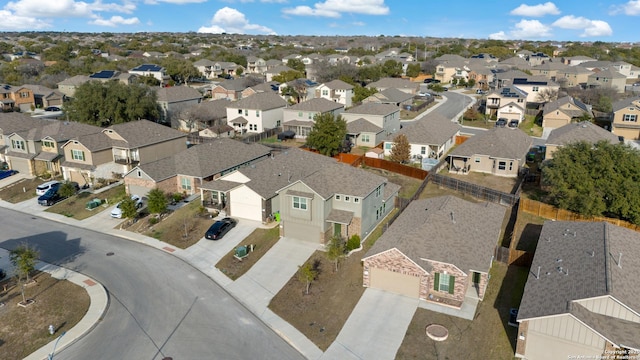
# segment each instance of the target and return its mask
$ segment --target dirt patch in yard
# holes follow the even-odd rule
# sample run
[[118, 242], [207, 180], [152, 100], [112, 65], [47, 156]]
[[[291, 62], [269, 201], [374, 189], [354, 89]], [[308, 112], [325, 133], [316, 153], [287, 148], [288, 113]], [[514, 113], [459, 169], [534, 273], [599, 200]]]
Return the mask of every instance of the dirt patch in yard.
[[[90, 298], [84, 289], [68, 281], [54, 279], [48, 273], [37, 273], [34, 277], [36, 284], [25, 287], [25, 297], [36, 300], [33, 304], [25, 308], [16, 305], [22, 298], [19, 286], [9, 286], [7, 290], [0, 293], [0, 299], [5, 305], [0, 308], [0, 317], [2, 321], [0, 327], [0, 358], [5, 359], [22, 359], [70, 329], [78, 323], [88, 310], [90, 303]], [[50, 335], [48, 331], [48, 325], [54, 325], [55, 335]], [[9, 279], [2, 282], [4, 284], [13, 279]], [[4, 289], [0, 285], [0, 290]]]
[[30, 179], [23, 179], [16, 182], [1, 189], [0, 190], [0, 199], [12, 203], [18, 203], [32, 198], [36, 196], [36, 187], [45, 182], [46, 181], [39, 178], [34, 178]]
[[245, 257], [240, 260], [234, 257], [235, 249], [224, 256], [215, 266], [223, 273], [233, 280], [237, 279], [248, 271], [279, 239], [279, 228], [277, 225], [273, 228], [269, 229], [256, 229], [237, 246], [247, 246], [254, 245], [253, 250]]
[[419, 196], [419, 199], [422, 199], [450, 195], [455, 196], [468, 201], [474, 202], [478, 202], [482, 201], [471, 196], [454, 190], [439, 186], [431, 182], [430, 181]]
[[[46, 211], [63, 215], [74, 218], [78, 220], [82, 220], [92, 216], [114, 205], [119, 201], [125, 198], [126, 194], [124, 185], [120, 185], [98, 194], [94, 194], [90, 192], [81, 192], [74, 196], [64, 200], [48, 208]], [[95, 198], [102, 200], [103, 204], [102, 205], [90, 210], [86, 209], [87, 202]]]
[[411, 198], [415, 193], [422, 182], [422, 180], [410, 177], [381, 169], [369, 167], [362, 167], [366, 170], [380, 176], [387, 178], [389, 182], [391, 182], [401, 186], [399, 193], [399, 197], [404, 198]]
[[[518, 308], [529, 269], [511, 266], [505, 264], [494, 262], [491, 272], [491, 277], [485, 298], [478, 306], [475, 319], [471, 321], [419, 308], [416, 312], [408, 328], [403, 342], [396, 355], [396, 359], [402, 360], [409, 359], [468, 359], [472, 360], [499, 359], [512, 359], [514, 355], [517, 328], [507, 325], [510, 308]], [[425, 332], [425, 327], [431, 324], [440, 324], [448, 329], [449, 335], [447, 340], [440, 342], [430, 339]]]
[[441, 174], [448, 177], [474, 184], [506, 193], [510, 194], [515, 186], [517, 181], [517, 178], [511, 178], [496, 176], [490, 174], [471, 172], [465, 175], [461, 175], [450, 173], [445, 171]]

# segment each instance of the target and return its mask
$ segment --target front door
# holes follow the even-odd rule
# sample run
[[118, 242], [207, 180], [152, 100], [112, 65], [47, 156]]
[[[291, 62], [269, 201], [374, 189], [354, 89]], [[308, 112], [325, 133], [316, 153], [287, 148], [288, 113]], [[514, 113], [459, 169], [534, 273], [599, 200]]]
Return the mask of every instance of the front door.
[[341, 224], [337, 223], [334, 223], [334, 236], [339, 237], [341, 237]]

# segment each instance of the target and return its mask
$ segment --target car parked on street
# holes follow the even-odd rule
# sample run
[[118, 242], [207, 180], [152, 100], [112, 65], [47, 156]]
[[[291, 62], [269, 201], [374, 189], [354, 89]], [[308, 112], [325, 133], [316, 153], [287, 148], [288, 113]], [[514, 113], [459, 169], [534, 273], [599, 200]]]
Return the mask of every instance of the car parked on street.
[[3, 179], [13, 175], [19, 172], [15, 170], [0, 170], [0, 179]]
[[56, 189], [60, 186], [60, 181], [54, 180], [52, 180], [44, 183], [36, 187], [36, 195], [41, 196], [51, 189], [56, 188]]
[[[118, 219], [122, 218], [122, 210], [120, 206], [122, 202], [118, 202], [115, 207], [111, 212], [111, 217], [114, 218], [118, 218]], [[136, 207], [136, 209], [139, 209], [143, 207], [143, 201], [141, 197], [137, 195], [132, 195], [131, 198], [135, 203]]]
[[222, 238], [227, 232], [236, 226], [237, 220], [227, 217], [217, 221], [209, 228], [205, 234], [205, 238], [213, 240], [218, 240]]

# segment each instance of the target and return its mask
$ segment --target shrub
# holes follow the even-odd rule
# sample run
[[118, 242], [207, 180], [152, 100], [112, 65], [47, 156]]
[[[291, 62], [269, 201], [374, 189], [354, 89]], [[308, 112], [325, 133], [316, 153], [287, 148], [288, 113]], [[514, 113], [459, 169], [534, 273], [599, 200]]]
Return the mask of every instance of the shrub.
[[347, 251], [351, 251], [359, 248], [361, 244], [361, 240], [359, 236], [360, 235], [353, 235], [353, 236], [349, 238], [346, 245], [346, 249]]
[[152, 217], [150, 218], [149, 218], [148, 222], [150, 223], [148, 224], [154, 225], [158, 223], [159, 221], [160, 220], [156, 217]]

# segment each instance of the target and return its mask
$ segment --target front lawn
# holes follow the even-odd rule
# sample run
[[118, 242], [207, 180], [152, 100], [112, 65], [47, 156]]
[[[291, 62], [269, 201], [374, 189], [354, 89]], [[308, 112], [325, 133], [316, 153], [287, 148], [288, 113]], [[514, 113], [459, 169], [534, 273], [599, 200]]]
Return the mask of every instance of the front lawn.
[[253, 251], [250, 252], [248, 256], [239, 260], [234, 257], [235, 249], [224, 256], [215, 266], [232, 280], [236, 280], [244, 274], [267, 252], [279, 240], [279, 227], [277, 226], [271, 229], [264, 229], [260, 228], [255, 230], [237, 246], [245, 246], [254, 245]]
[[[502, 263], [494, 262], [490, 272], [491, 277], [485, 298], [479, 304], [473, 321], [463, 319], [419, 308], [416, 312], [408, 328], [403, 342], [396, 355], [396, 359], [513, 359], [514, 355], [517, 332], [517, 328], [507, 325], [510, 308], [515, 308], [519, 306], [529, 269], [520, 267], [508, 266]], [[445, 326], [449, 332], [448, 340], [440, 342], [435, 341], [426, 336], [425, 327], [431, 324], [439, 324]]]
[[[92, 216], [108, 208], [124, 198], [126, 194], [124, 185], [119, 185], [98, 194], [93, 194], [89, 192], [81, 192], [74, 196], [64, 200], [48, 208], [46, 211], [63, 215], [74, 218], [78, 220], [82, 220]], [[87, 210], [86, 207], [87, 202], [95, 198], [102, 200], [103, 204], [91, 210]]]
[[14, 204], [36, 197], [36, 187], [40, 185], [46, 181], [39, 178], [33, 178], [31, 179], [23, 179], [5, 187], [0, 190], [0, 199]]

